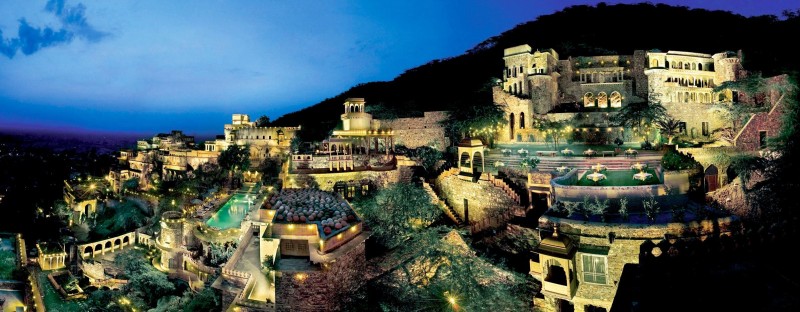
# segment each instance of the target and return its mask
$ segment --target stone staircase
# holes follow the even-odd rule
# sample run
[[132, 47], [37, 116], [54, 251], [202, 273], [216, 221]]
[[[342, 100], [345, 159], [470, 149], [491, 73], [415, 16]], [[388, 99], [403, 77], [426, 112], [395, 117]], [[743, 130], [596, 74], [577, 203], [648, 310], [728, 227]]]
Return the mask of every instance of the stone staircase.
[[457, 212], [447, 203], [446, 199], [441, 199], [431, 185], [423, 180], [422, 183], [423, 189], [428, 193], [431, 198], [433, 203], [441, 208], [447, 217], [453, 221], [458, 227], [464, 224], [464, 222]]

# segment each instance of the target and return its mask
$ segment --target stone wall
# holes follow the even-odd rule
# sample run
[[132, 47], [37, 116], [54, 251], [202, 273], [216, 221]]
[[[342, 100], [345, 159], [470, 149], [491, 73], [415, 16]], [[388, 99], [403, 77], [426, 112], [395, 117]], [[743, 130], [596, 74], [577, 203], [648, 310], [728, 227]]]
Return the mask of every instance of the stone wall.
[[676, 151], [691, 157], [703, 166], [703, 170], [707, 170], [713, 164], [718, 170], [718, 182], [720, 186], [724, 185], [728, 182], [727, 175], [727, 169], [733, 156], [742, 153], [735, 147], [708, 147], [704, 148], [676, 148]]
[[283, 186], [285, 188], [302, 188], [311, 185], [317, 185], [321, 190], [332, 191], [336, 182], [362, 181], [366, 180], [370, 181], [374, 185], [380, 187], [385, 187], [391, 184], [398, 183], [402, 177], [410, 176], [410, 168], [406, 167], [398, 167], [397, 169], [386, 171], [353, 171], [333, 173], [307, 174], [288, 174]]
[[[695, 221], [687, 223], [674, 223], [650, 225], [646, 224], [606, 224], [573, 220], [544, 216], [539, 219], [539, 228], [543, 229], [545, 233], [550, 232], [556, 223], [559, 227], [559, 235], [564, 235], [569, 237], [578, 250], [573, 259], [578, 269], [576, 276], [579, 282], [572, 301], [576, 311], [583, 311], [586, 304], [604, 308], [609, 312], [617, 291], [617, 286], [626, 264], [638, 264], [642, 253], [654, 253], [685, 252], [687, 251], [670, 248], [678, 241], [699, 241], [711, 236], [717, 237], [734, 233], [739, 230], [738, 223], [735, 218], [722, 218], [711, 220]], [[607, 250], [606, 284], [593, 284], [584, 281], [582, 254], [599, 254], [592, 250]], [[647, 244], [654, 246], [646, 249]], [[546, 306], [547, 302], [538, 301]]]
[[[498, 87], [493, 87], [492, 91], [493, 95], [493, 104], [500, 106], [506, 112], [505, 117], [510, 122], [499, 129], [498, 142], [509, 142], [516, 141], [516, 137], [519, 131], [524, 132], [520, 125], [520, 117], [521, 113], [524, 113], [525, 119], [524, 129], [530, 129], [532, 125], [533, 109], [532, 110], [533, 104], [530, 100], [517, 97], [504, 91]], [[513, 113], [513, 126], [510, 120]]]
[[433, 143], [442, 151], [449, 145], [449, 141], [445, 133], [445, 129], [440, 123], [448, 118], [448, 112], [444, 111], [433, 111], [431, 112], [424, 112], [422, 117], [400, 118], [389, 120], [380, 120], [381, 126], [391, 128], [394, 132], [394, 138], [395, 144], [400, 144], [412, 149], [423, 146], [427, 146]]
[[436, 187], [443, 198], [447, 201], [447, 204], [455, 210], [462, 220], [464, 220], [464, 199], [468, 200], [469, 218], [470, 222], [478, 221], [486, 217], [494, 216], [517, 204], [512, 199], [499, 188], [492, 185], [488, 181], [480, 180], [476, 183], [460, 179], [458, 175], [440, 175], [435, 182]]
[[632, 87], [633, 91], [633, 94], [643, 99], [647, 99], [648, 95], [648, 82], [647, 77], [644, 73], [645, 68], [647, 68], [646, 58], [646, 52], [643, 50], [635, 50], [632, 59], [632, 67], [631, 74], [633, 77], [633, 83]]
[[710, 136], [702, 136], [702, 122], [708, 122], [708, 134], [712, 133], [715, 129], [723, 128], [729, 126], [725, 121], [720, 114], [716, 113], [713, 104], [689, 103], [662, 103], [669, 115], [681, 121], [686, 123], [686, 135], [690, 138], [707, 138]]
[[735, 139], [735, 146], [744, 151], [757, 151], [761, 149], [760, 138], [760, 132], [765, 131], [768, 138], [773, 138], [778, 135], [782, 126], [782, 121], [785, 107], [783, 101], [779, 100], [770, 111], [758, 113], [752, 116], [748, 122], [744, 126]]
[[340, 256], [333, 262], [323, 265], [320, 270], [306, 271], [281, 271], [276, 276], [276, 311], [336, 311], [347, 310], [349, 301], [353, 299], [350, 295], [362, 286], [365, 281], [363, 274], [366, 269], [365, 246], [363, 241], [356, 246]]

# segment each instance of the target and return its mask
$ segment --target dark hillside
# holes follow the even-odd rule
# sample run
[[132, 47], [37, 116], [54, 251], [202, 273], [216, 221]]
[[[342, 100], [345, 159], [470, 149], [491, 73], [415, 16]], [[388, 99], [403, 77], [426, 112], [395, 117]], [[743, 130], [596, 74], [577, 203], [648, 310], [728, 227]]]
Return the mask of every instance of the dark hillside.
[[[527, 43], [535, 49], [554, 48], [562, 60], [570, 56], [614, 54], [632, 54], [634, 50], [678, 50], [708, 53], [742, 50], [744, 54], [743, 64], [747, 70], [762, 71], [766, 77], [800, 68], [800, 61], [786, 45], [791, 34], [800, 34], [800, 18], [794, 14], [783, 20], [775, 16], [761, 16], [748, 18], [725, 11], [712, 11], [660, 4], [608, 5], [602, 3], [595, 6], [572, 6], [553, 14], [540, 16], [536, 20], [521, 24], [497, 36], [490, 38], [460, 56], [431, 62], [408, 70], [391, 81], [360, 84], [336, 96], [299, 111], [287, 114], [275, 120], [276, 125], [303, 125], [303, 139], [321, 140], [337, 124], [343, 101], [348, 97], [365, 97], [371, 107], [380, 104], [388, 110], [400, 116], [434, 110], [454, 110], [475, 98], [475, 92], [500, 74], [503, 68], [502, 53], [504, 48]], [[631, 34], [628, 30], [646, 28], [644, 36]]]

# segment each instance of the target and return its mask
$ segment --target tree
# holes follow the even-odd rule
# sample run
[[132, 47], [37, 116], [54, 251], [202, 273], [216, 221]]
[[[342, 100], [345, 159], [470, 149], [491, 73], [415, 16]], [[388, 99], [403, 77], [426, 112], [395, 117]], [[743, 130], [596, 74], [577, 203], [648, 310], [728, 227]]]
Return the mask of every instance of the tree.
[[671, 145], [673, 144], [673, 138], [679, 134], [679, 130], [681, 123], [681, 121], [670, 116], [666, 116], [655, 120], [656, 127], [659, 129], [660, 133], [668, 138], [668, 144]]
[[[666, 110], [659, 102], [652, 101], [650, 102], [635, 102], [622, 107], [618, 113], [611, 118], [612, 122], [618, 125], [629, 128], [635, 128], [643, 133], [644, 133], [643, 128], [653, 122], [662, 119], [667, 115]], [[649, 139], [645, 136], [643, 136], [645, 140], [649, 142]]]
[[[186, 312], [197, 311], [219, 311], [221, 302], [220, 298], [216, 295], [211, 287], [206, 287], [201, 291], [194, 295], [185, 306], [182, 310]], [[186, 293], [183, 297], [187, 297]]]
[[432, 172], [433, 169], [437, 162], [443, 158], [442, 152], [437, 149], [435, 143], [432, 143], [428, 146], [421, 146], [416, 149], [416, 155], [420, 160], [423, 167], [427, 172]]
[[711, 134], [712, 138], [717, 141], [729, 146], [733, 145], [737, 134], [732, 127], [726, 127], [724, 128], [715, 129]]
[[170, 293], [174, 292], [176, 286], [168, 280], [167, 275], [150, 266], [148, 269], [129, 277], [129, 281], [122, 289], [127, 292], [132, 295], [131, 296], [140, 298], [148, 306], [156, 306], [158, 299]]
[[266, 185], [271, 185], [277, 183], [280, 174], [281, 168], [281, 158], [277, 157], [266, 157], [259, 165], [257, 169], [262, 175], [262, 182]]
[[148, 310], [148, 312], [181, 312], [185, 311], [184, 306], [186, 306], [187, 301], [190, 296], [191, 298], [191, 293], [183, 295], [183, 297], [173, 296], [165, 296], [159, 299], [155, 308]]
[[553, 149], [558, 151], [560, 139], [565, 135], [571, 135], [571, 121], [565, 120], [561, 120], [557, 121], [544, 118], [539, 119], [534, 119], [534, 126], [548, 137], [552, 139]]
[[221, 243], [211, 242], [209, 245], [209, 251], [207, 259], [211, 265], [220, 265], [226, 263], [228, 260], [234, 253], [236, 249], [236, 242], [229, 242]]
[[457, 310], [470, 311], [509, 311], [524, 310], [529, 307], [530, 296], [533, 292], [531, 279], [493, 264], [475, 254], [456, 231], [440, 226], [421, 231], [412, 239], [397, 249], [397, 256], [407, 259], [396, 266], [387, 274], [373, 282], [382, 290], [379, 304], [386, 310], [395, 311], [453, 311]]
[[128, 279], [128, 283], [123, 288], [135, 305], [140, 306], [136, 303], [140, 301], [145, 305], [149, 307], [156, 306], [158, 299], [171, 293], [175, 290], [175, 286], [169, 281], [166, 275], [153, 267], [140, 253], [133, 249], [130, 249], [119, 253], [115, 257], [114, 262], [116, 266], [121, 268]]
[[507, 123], [503, 109], [499, 106], [494, 104], [491, 98], [491, 87], [487, 84], [480, 90], [474, 93], [472, 98], [457, 109], [450, 111], [448, 118], [441, 122], [441, 125], [447, 129], [453, 142], [458, 142], [459, 136], [464, 135], [482, 138], [488, 145], [493, 146], [494, 136], [501, 126]]
[[237, 174], [241, 171], [245, 171], [249, 169], [250, 165], [249, 150], [249, 144], [242, 145], [234, 144], [229, 146], [226, 150], [222, 151], [218, 157], [218, 163], [221, 168], [228, 172], [228, 185], [230, 186], [234, 174]]
[[430, 196], [421, 188], [409, 183], [398, 183], [381, 190], [375, 196], [362, 199], [354, 203], [354, 207], [359, 211], [372, 231], [372, 237], [377, 239], [382, 245], [388, 248], [394, 248], [441, 217], [442, 212], [440, 208], [432, 203]]
[[116, 297], [116, 291], [106, 290], [101, 289], [95, 291], [90, 294], [86, 301], [86, 312], [120, 312], [125, 311], [118, 304]]
[[268, 116], [264, 115], [261, 115], [255, 122], [255, 126], [258, 127], [266, 127], [270, 125], [270, 119]]

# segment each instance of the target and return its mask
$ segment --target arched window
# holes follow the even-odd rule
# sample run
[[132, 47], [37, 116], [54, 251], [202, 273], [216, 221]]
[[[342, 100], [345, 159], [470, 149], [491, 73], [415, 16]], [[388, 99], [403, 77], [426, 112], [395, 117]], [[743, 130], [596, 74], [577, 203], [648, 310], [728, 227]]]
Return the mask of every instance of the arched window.
[[598, 107], [603, 108], [609, 107], [608, 106], [608, 97], [606, 93], [604, 92], [600, 92], [597, 97]]
[[460, 162], [459, 162], [461, 167], [470, 167], [470, 156], [467, 152], [463, 152], [460, 157]]
[[513, 77], [517, 77], [517, 69], [515, 66], [513, 69]]
[[665, 68], [669, 68], [669, 62], [667, 61], [665, 61]]
[[694, 63], [691, 64], [691, 69], [694, 70], [696, 70], [696, 64]]
[[620, 92], [614, 91], [613, 91], [610, 96], [610, 107], [614, 108], [615, 107], [621, 107], [621, 101], [622, 101]]
[[678, 62], [678, 69], [683, 69], [683, 64], [682, 62]]
[[514, 114], [512, 112], [509, 116], [509, 125], [510, 127], [509, 140], [513, 140], [514, 136], [515, 118]]
[[595, 103], [593, 102], [595, 101], [594, 96], [592, 93], [586, 93], [584, 96], [584, 106], [586, 107], [590, 107], [594, 106]]
[[703, 70], [703, 67], [701, 63], [698, 63], [698, 70], [701, 71]]
[[689, 92], [684, 92], [684, 103], [688, 103], [690, 98]]
[[525, 117], [524, 112], [520, 112], [519, 123], [520, 130], [521, 129], [525, 129]]

